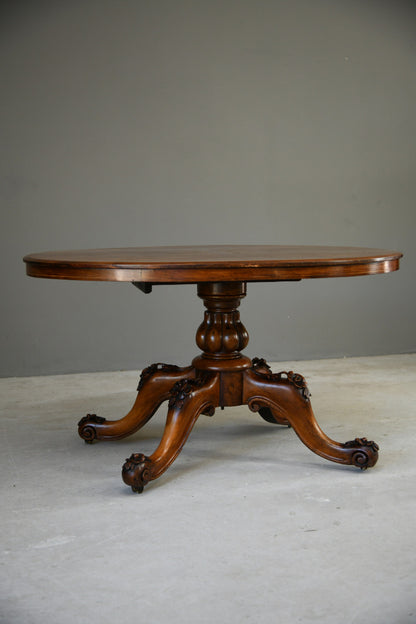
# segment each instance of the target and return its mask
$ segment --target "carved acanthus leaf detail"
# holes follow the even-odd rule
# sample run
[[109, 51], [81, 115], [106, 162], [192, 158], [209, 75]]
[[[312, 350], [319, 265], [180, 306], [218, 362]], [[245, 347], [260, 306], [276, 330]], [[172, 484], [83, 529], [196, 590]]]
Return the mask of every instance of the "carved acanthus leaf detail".
[[258, 358], [256, 357], [252, 359], [252, 367], [255, 372], [261, 372], [261, 369], [263, 369], [267, 372], [271, 374], [272, 374], [272, 370], [270, 366], [269, 366], [264, 358]]
[[156, 363], [149, 366], [143, 370], [140, 376], [139, 382], [137, 390], [140, 391], [147, 379], [148, 379], [158, 371], [167, 372], [171, 372], [178, 371], [180, 367], [176, 365], [173, 365], [161, 363]]
[[277, 373], [273, 373], [270, 367], [263, 358], [254, 358], [252, 361], [252, 369], [255, 373], [268, 380], [274, 382], [278, 382], [285, 378], [297, 388], [301, 391], [302, 395], [305, 400], [310, 400], [311, 394], [308, 388], [305, 378], [301, 375], [292, 371], [284, 371]]
[[379, 447], [377, 443], [376, 442], [367, 440], [367, 438], [354, 438], [356, 439], [343, 443], [343, 446], [346, 448], [366, 447], [370, 447], [375, 451], [379, 451]]
[[173, 386], [170, 392], [170, 398], [168, 404], [169, 408], [181, 408], [189, 395], [195, 390], [203, 386], [206, 381], [206, 377], [202, 376], [197, 378], [189, 379], [182, 379], [177, 381]]

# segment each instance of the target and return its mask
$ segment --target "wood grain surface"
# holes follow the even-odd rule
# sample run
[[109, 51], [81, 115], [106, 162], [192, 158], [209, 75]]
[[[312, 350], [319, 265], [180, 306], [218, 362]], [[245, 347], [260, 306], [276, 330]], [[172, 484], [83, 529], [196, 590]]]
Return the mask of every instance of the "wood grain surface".
[[244, 245], [195, 245], [187, 246], [134, 247], [119, 248], [53, 251], [31, 254], [24, 257], [27, 274], [34, 277], [99, 281], [122, 281], [148, 283], [189, 283], [227, 281], [282, 281], [308, 278], [339, 277], [385, 273], [397, 270], [402, 254], [397, 251], [357, 247], [320, 246]]

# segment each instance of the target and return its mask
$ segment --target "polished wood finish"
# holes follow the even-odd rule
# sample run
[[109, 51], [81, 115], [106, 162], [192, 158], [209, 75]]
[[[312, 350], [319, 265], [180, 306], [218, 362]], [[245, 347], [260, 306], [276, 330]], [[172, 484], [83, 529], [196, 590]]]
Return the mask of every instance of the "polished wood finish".
[[[301, 375], [288, 371], [273, 373], [263, 358], [250, 360], [239, 351], [248, 344], [248, 334], [240, 320], [237, 308], [245, 292], [245, 284], [237, 282], [198, 284], [198, 294], [204, 301], [206, 309], [204, 320], [196, 332], [197, 345], [204, 351], [193, 360], [191, 371], [186, 368], [181, 379], [175, 381], [170, 389], [166, 427], [160, 445], [150, 457], [137, 452], [127, 458], [122, 470], [123, 481], [136, 492], [141, 492], [148, 482], [157, 478], [170, 466], [183, 447], [196, 421], [201, 414], [213, 415], [216, 408], [239, 405], [247, 405], [249, 409], [260, 414], [266, 421], [291, 426], [304, 444], [314, 452], [328, 460], [365, 469], [376, 464], [378, 457], [378, 447], [376, 443], [360, 437], [342, 444], [333, 440], [321, 430], [315, 418], [310, 401], [310, 393], [305, 380]], [[161, 368], [154, 372], [144, 369], [145, 381], [138, 396], [161, 370], [167, 376], [178, 372], [169, 373], [168, 365], [157, 365]]]
[[108, 421], [95, 414], [88, 414], [78, 423], [79, 435], [88, 443], [100, 440], [116, 440], [130, 435], [146, 424], [164, 401], [168, 402], [166, 425], [160, 443], [150, 456], [134, 452], [125, 462], [122, 469], [123, 480], [135, 492], [142, 492], [146, 484], [162, 475], [177, 457], [201, 414], [213, 416], [217, 408], [242, 405], [259, 414], [267, 422], [291, 427], [303, 443], [315, 453], [328, 460], [365, 469], [376, 464], [378, 457], [378, 445], [362, 436], [343, 443], [332, 440], [320, 429], [312, 410], [308, 386], [302, 375], [289, 370], [274, 374], [263, 358], [251, 359], [242, 353], [248, 343], [249, 336], [240, 318], [238, 309], [241, 300], [246, 294], [246, 282], [373, 274], [398, 270], [401, 254], [397, 252], [357, 248], [250, 246], [214, 246], [206, 247], [137, 248], [124, 250], [88, 250], [84, 252], [54, 252], [25, 256], [28, 275], [72, 279], [133, 281], [143, 292], [150, 292], [152, 283], [177, 283], [198, 282], [198, 296], [203, 300], [205, 308], [204, 317], [196, 333], [196, 342], [201, 351], [188, 368], [159, 363], [145, 368], [140, 376], [137, 398], [131, 410], [124, 418]]
[[24, 257], [27, 267], [27, 274], [34, 277], [100, 281], [128, 281], [140, 284], [221, 282], [226, 281], [287, 281], [307, 278], [355, 276], [390, 272], [398, 269], [401, 253], [389, 250], [347, 247], [259, 245], [209, 245], [205, 246], [142, 247], [114, 249], [94, 249], [74, 251], [55, 251], [28, 255]]
[[173, 365], [155, 364], [150, 366], [142, 372], [138, 387], [138, 394], [135, 402], [131, 410], [124, 418], [113, 421], [109, 421], [94, 414], [89, 414], [78, 422], [78, 433], [87, 443], [92, 443], [96, 440], [111, 440], [120, 439], [132, 434], [146, 424], [163, 402], [169, 399], [172, 386], [176, 381], [193, 377], [195, 373], [192, 367], [181, 368]]

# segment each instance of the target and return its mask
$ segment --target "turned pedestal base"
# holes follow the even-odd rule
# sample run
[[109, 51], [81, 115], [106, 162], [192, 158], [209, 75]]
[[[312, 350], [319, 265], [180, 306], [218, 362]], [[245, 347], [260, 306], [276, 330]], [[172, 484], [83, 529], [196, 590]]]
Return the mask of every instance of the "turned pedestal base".
[[90, 413], [79, 422], [79, 434], [88, 444], [98, 440], [114, 440], [128, 436], [146, 424], [164, 401], [168, 402], [166, 425], [159, 446], [149, 457], [135, 452], [125, 462], [122, 469], [123, 480], [135, 492], [142, 492], [145, 485], [163, 474], [178, 456], [199, 416], [203, 414], [212, 416], [218, 407], [246, 405], [268, 422], [292, 427], [302, 442], [315, 453], [328, 460], [365, 469], [376, 464], [378, 457], [378, 444], [361, 437], [342, 444], [332, 440], [319, 427], [312, 410], [309, 391], [305, 379], [300, 375], [291, 371], [274, 373], [263, 359], [250, 359], [241, 353], [248, 343], [248, 334], [240, 320], [238, 309], [241, 298], [245, 296], [245, 282], [198, 283], [198, 294], [204, 301], [206, 309], [203, 321], [197, 331], [196, 341], [203, 353], [194, 359], [191, 366], [182, 368], [174, 365], [154, 364], [143, 370], [140, 379], [136, 401], [128, 414], [120, 420], [109, 421]]

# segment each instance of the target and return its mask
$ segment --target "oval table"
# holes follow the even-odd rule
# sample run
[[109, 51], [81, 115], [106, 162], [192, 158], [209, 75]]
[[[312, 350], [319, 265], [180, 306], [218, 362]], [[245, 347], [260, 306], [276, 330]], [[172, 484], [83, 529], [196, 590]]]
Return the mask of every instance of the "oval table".
[[87, 414], [78, 424], [79, 435], [89, 444], [97, 440], [116, 440], [130, 435], [146, 424], [164, 401], [168, 402], [166, 425], [159, 445], [151, 456], [134, 452], [125, 462], [122, 469], [123, 480], [135, 492], [142, 492], [145, 485], [165, 472], [181, 451], [196, 421], [201, 414], [212, 416], [218, 407], [246, 405], [268, 422], [292, 427], [302, 442], [314, 452], [326, 459], [342, 464], [354, 465], [362, 469], [374, 466], [378, 458], [378, 445], [362, 436], [341, 444], [331, 439], [319, 427], [312, 410], [309, 391], [304, 377], [292, 371], [273, 372], [263, 358], [251, 359], [242, 353], [248, 343], [248, 334], [240, 319], [238, 307], [245, 294], [247, 282], [287, 281], [315, 278], [360, 276], [392, 272], [398, 269], [402, 253], [390, 250], [349, 247], [255, 245], [214, 245], [210, 246], [173, 246], [55, 251], [25, 255], [26, 274], [35, 277], [78, 280], [131, 282], [145, 293], [150, 293], [154, 284], [172, 284], [197, 283], [197, 295], [203, 300], [205, 308], [204, 318], [196, 332], [196, 343], [202, 352], [186, 367], [160, 363], [149, 365], [141, 372], [136, 400], [128, 415], [118, 420], [110, 421], [94, 414]]

